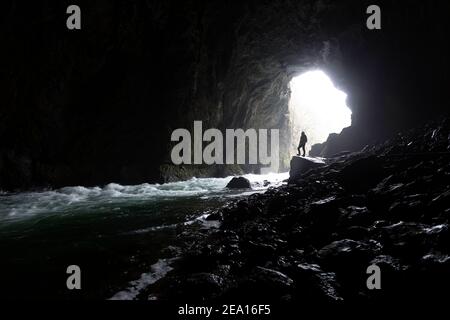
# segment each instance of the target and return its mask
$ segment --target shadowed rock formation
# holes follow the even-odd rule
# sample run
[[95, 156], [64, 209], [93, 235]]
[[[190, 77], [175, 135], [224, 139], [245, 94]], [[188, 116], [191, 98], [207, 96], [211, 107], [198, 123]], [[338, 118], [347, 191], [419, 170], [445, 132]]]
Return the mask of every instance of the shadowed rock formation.
[[251, 189], [251, 185], [249, 180], [243, 177], [235, 177], [227, 184], [226, 188], [233, 189]]
[[[449, 224], [450, 192], [450, 120], [443, 120], [400, 135], [382, 144], [367, 147], [365, 151], [347, 154], [334, 158], [325, 166], [310, 170], [290, 184], [238, 201], [219, 211], [222, 225], [217, 229], [190, 234], [180, 266], [166, 279], [147, 289], [161, 299], [172, 299], [176, 301], [241, 302], [253, 301], [290, 302], [293, 306], [373, 304], [378, 307], [391, 303], [415, 303], [419, 306], [427, 302], [446, 302], [446, 291], [450, 283], [450, 231]], [[378, 265], [381, 270], [382, 291], [368, 290], [366, 283], [368, 265]], [[199, 286], [206, 290], [190, 290]]]
[[290, 169], [290, 181], [294, 181], [299, 178], [300, 178], [303, 173], [305, 173], [314, 168], [317, 168], [325, 165], [325, 162], [321, 159], [306, 157], [295, 156], [291, 158]]

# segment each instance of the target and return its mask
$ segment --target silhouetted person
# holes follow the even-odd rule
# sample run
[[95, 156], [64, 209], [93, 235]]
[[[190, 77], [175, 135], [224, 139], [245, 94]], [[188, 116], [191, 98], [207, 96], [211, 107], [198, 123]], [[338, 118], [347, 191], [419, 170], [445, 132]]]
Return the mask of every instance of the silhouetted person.
[[308, 140], [307, 141], [307, 137], [303, 131], [301, 134], [300, 142], [297, 151], [298, 149], [298, 155], [300, 155], [300, 149], [304, 150], [303, 151], [303, 157], [305, 157], [305, 152], [306, 154], [305, 147], [305, 146]]

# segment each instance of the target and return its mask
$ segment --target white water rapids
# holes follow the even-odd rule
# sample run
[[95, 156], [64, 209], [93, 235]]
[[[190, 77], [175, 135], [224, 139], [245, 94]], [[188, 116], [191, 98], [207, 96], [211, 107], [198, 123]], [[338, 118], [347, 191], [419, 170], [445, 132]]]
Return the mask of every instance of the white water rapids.
[[[11, 194], [3, 193], [0, 197], [0, 223], [10, 220], [24, 219], [38, 215], [53, 214], [73, 214], [77, 212], [93, 209], [97, 212], [112, 211], [120, 211], [121, 207], [136, 204], [170, 201], [174, 199], [198, 197], [205, 199], [217, 197], [230, 197], [264, 191], [270, 186], [279, 184], [288, 177], [288, 173], [272, 174], [262, 175], [249, 174], [244, 176], [251, 181], [253, 190], [246, 190], [232, 191], [225, 188], [232, 177], [222, 178], [194, 178], [186, 181], [163, 184], [146, 184], [127, 186], [112, 183], [102, 187], [95, 187], [89, 188], [80, 186], [63, 188], [56, 190], [37, 192], [15, 193]], [[264, 182], [270, 183], [264, 187]]]

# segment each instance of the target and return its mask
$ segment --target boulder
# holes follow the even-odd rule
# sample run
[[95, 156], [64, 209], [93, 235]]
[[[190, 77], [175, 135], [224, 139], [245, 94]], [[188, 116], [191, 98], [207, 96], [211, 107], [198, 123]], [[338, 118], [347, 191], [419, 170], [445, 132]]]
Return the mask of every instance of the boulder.
[[345, 273], [350, 273], [355, 270], [357, 270], [368, 263], [373, 256], [380, 250], [380, 244], [374, 241], [365, 242], [348, 239], [343, 239], [341, 240], [335, 241], [325, 246], [319, 250], [318, 255], [322, 262], [326, 266], [331, 267], [335, 270], [345, 271]]
[[335, 274], [331, 272], [324, 272], [319, 265], [315, 264], [302, 263], [295, 266], [292, 272], [294, 276], [294, 281], [301, 284], [296, 287], [296, 294], [304, 301], [318, 302], [325, 303], [330, 303], [343, 300], [338, 291], [339, 287]]
[[290, 288], [293, 286], [294, 282], [291, 278], [284, 274], [276, 270], [271, 269], [258, 266], [252, 271], [250, 278], [258, 284], [254, 287], [258, 287], [264, 290], [260, 292], [269, 291], [276, 292], [280, 294], [289, 292]]
[[200, 272], [189, 275], [183, 283], [184, 287], [183, 289], [187, 291], [192, 293], [192, 298], [202, 300], [213, 296], [218, 293], [222, 290], [223, 280], [220, 276], [210, 273], [204, 272]]
[[243, 177], [235, 177], [227, 184], [226, 188], [233, 189], [251, 189], [251, 185], [249, 180]]
[[326, 164], [325, 163], [322, 159], [318, 158], [306, 157], [295, 156], [291, 158], [290, 169], [290, 181], [294, 181], [301, 177], [301, 175], [312, 169], [324, 166]]
[[384, 177], [384, 169], [381, 160], [376, 156], [370, 156], [365, 158], [359, 159], [351, 163], [341, 170], [338, 180], [348, 191], [355, 192], [364, 192], [373, 187], [377, 185]]
[[277, 302], [289, 300], [294, 288], [294, 281], [288, 276], [280, 271], [259, 266], [255, 266], [254, 268], [250, 269], [247, 275], [243, 275], [239, 277], [239, 281], [226, 292], [221, 298], [227, 301], [270, 301]]

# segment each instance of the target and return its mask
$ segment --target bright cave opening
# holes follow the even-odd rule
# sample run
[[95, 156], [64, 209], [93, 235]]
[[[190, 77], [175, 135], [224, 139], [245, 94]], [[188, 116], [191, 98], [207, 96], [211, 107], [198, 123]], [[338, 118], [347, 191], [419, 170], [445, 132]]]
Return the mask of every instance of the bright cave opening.
[[303, 130], [309, 139], [306, 148], [307, 155], [311, 149], [312, 145], [325, 142], [331, 133], [340, 133], [342, 129], [350, 126], [352, 113], [346, 103], [347, 94], [337, 89], [334, 85], [329, 77], [321, 70], [312, 70], [304, 73], [293, 78], [290, 83], [291, 97], [289, 103], [289, 107], [293, 139], [293, 144], [291, 148], [291, 154], [296, 154], [301, 134]]

